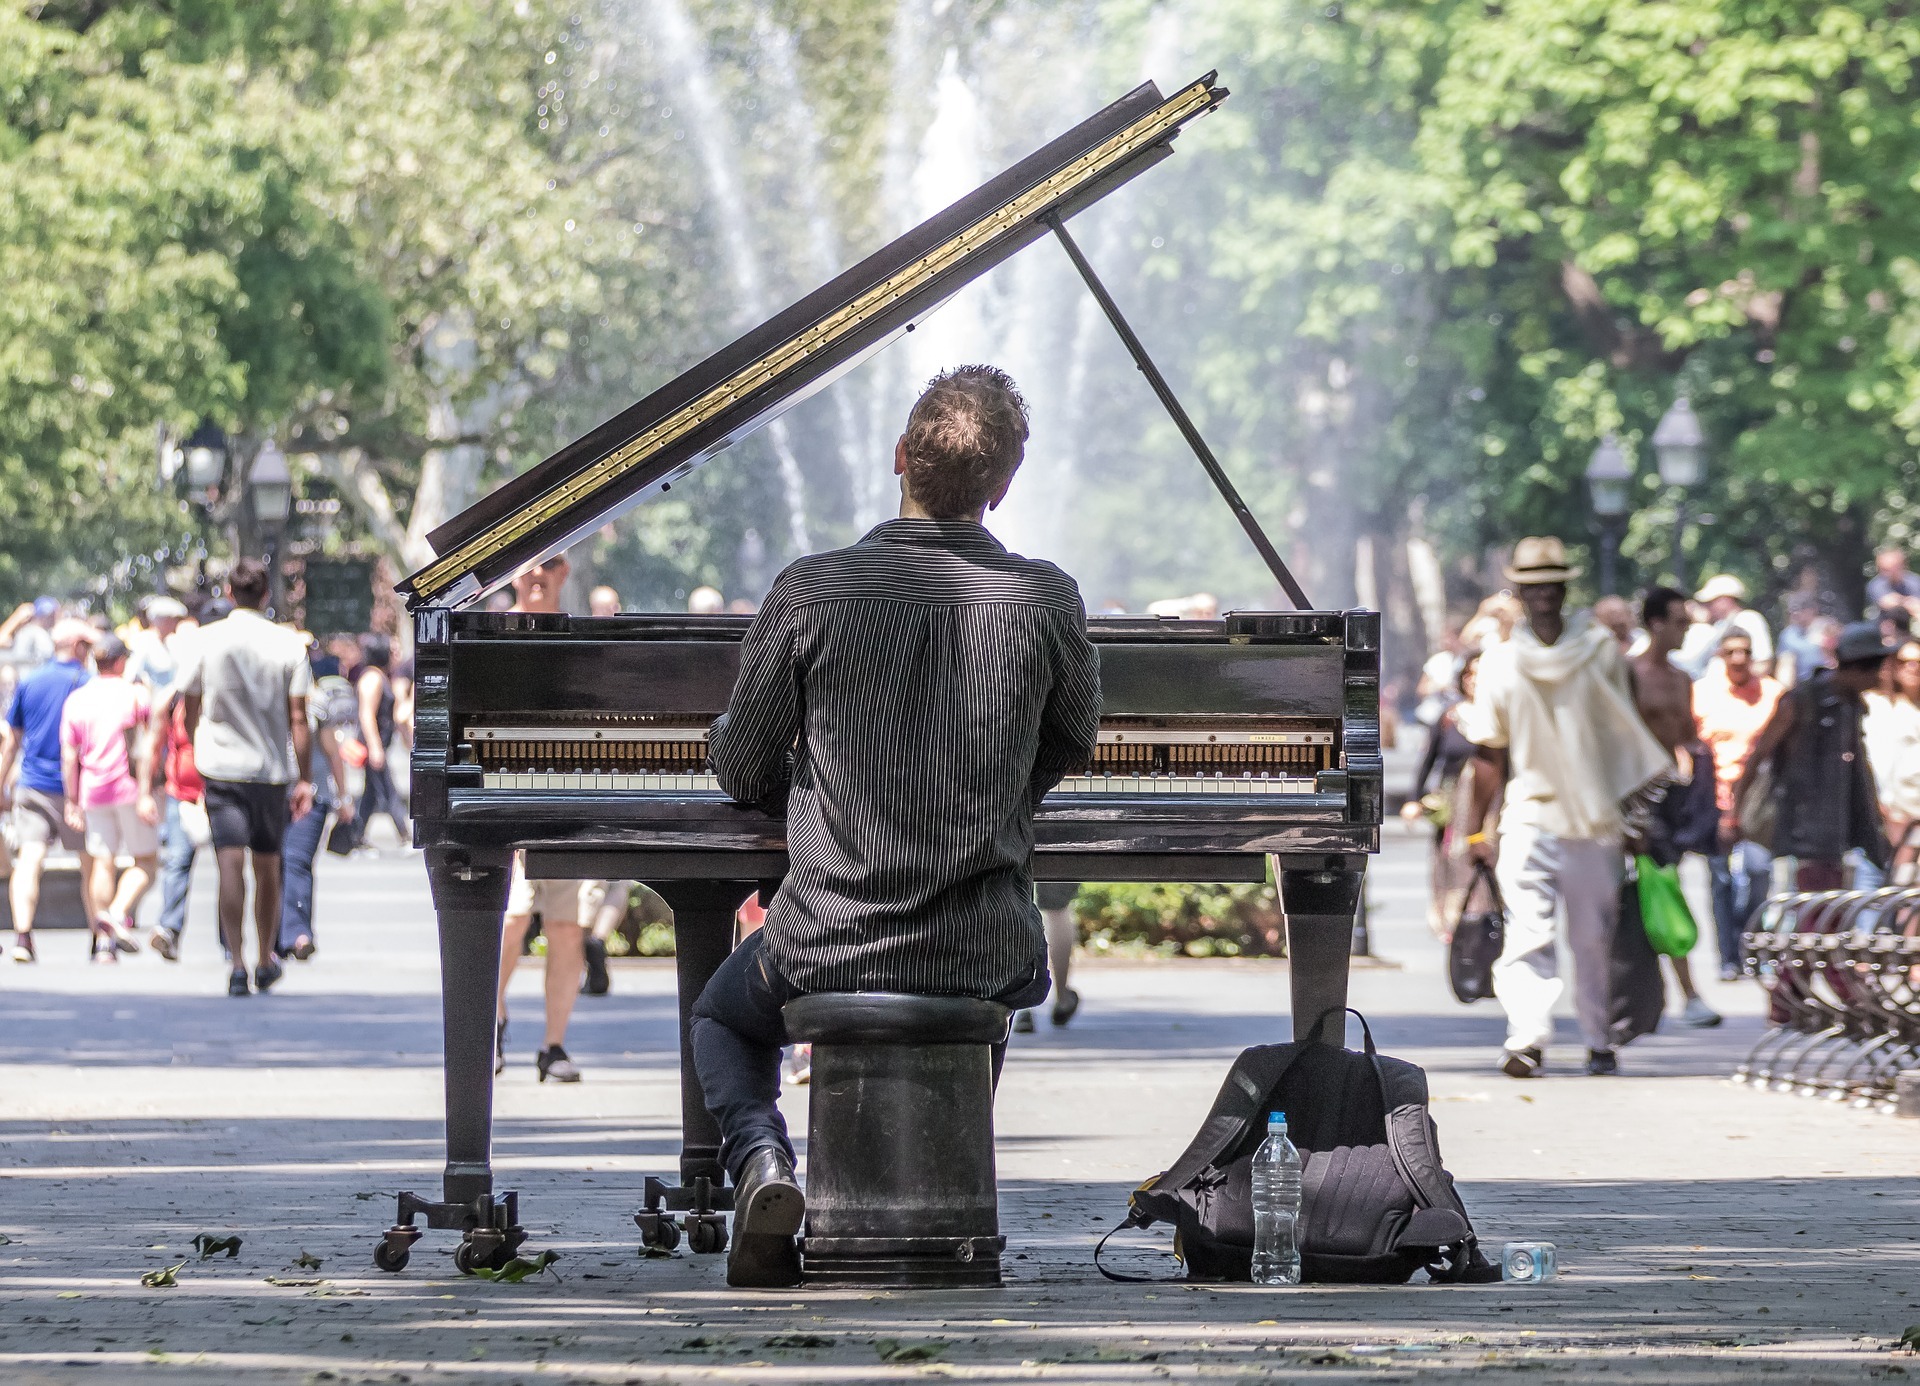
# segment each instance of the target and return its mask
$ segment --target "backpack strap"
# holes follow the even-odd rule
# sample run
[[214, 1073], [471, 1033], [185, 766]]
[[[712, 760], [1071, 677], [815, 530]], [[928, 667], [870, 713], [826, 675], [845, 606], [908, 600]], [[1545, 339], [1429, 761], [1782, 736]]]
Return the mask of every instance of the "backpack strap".
[[1397, 1171], [1421, 1210], [1431, 1210], [1449, 1222], [1454, 1218], [1464, 1235], [1439, 1247], [1439, 1259], [1425, 1266], [1431, 1281], [1452, 1283], [1484, 1283], [1500, 1279], [1500, 1272], [1480, 1251], [1471, 1218], [1445, 1170], [1438, 1147], [1437, 1133], [1429, 1109], [1429, 1093], [1424, 1073], [1418, 1066], [1399, 1060], [1381, 1058], [1369, 1045], [1369, 1055], [1379, 1084], [1385, 1110], [1388, 1146]]
[[1154, 1221], [1153, 1217], [1130, 1205], [1128, 1217], [1105, 1233], [1096, 1245], [1093, 1258], [1095, 1267], [1109, 1281], [1124, 1283], [1170, 1283], [1158, 1277], [1130, 1274], [1111, 1270], [1101, 1263], [1101, 1254], [1110, 1238], [1122, 1229], [1146, 1227]]
[[1237, 1058], [1224, 1081], [1205, 1123], [1187, 1149], [1155, 1182], [1159, 1188], [1180, 1189], [1232, 1150], [1263, 1115], [1263, 1106], [1297, 1058], [1300, 1046], [1293, 1044], [1249, 1047]]

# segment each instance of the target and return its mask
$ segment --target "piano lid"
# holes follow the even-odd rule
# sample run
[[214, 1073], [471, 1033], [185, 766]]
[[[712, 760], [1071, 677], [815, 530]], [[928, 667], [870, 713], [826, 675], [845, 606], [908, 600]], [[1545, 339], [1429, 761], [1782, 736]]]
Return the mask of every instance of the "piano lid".
[[1073, 215], [1171, 153], [1171, 140], [1188, 121], [1212, 109], [1228, 95], [1211, 73], [1166, 99], [1147, 82], [628, 409], [498, 489], [429, 534], [438, 557], [399, 585], [411, 608], [469, 606], [536, 559], [563, 549], [837, 379], [981, 275], [1051, 230], [1053, 221]]

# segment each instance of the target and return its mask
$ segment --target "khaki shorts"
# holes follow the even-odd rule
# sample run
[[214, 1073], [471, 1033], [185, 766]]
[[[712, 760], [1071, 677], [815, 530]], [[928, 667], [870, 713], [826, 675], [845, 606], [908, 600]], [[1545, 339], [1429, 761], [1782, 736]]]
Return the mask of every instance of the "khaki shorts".
[[14, 818], [17, 840], [20, 845], [58, 843], [68, 850], [79, 852], [85, 849], [84, 836], [67, 824], [65, 817], [66, 796], [51, 794], [19, 785], [14, 792]]
[[87, 828], [85, 842], [87, 854], [112, 858], [123, 856], [139, 858], [156, 855], [159, 849], [157, 828], [140, 818], [133, 803], [92, 807], [85, 811]]
[[514, 856], [506, 913], [510, 917], [540, 914], [543, 924], [592, 922], [607, 894], [608, 882], [596, 880], [529, 880], [525, 873], [523, 853], [516, 852]]

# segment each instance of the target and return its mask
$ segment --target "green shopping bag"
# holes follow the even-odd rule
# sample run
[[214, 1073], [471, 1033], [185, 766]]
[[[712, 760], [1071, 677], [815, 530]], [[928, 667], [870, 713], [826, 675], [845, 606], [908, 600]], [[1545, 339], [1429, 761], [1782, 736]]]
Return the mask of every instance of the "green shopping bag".
[[1650, 856], [1642, 854], [1636, 857], [1637, 891], [1645, 932], [1655, 952], [1671, 957], [1684, 957], [1690, 953], [1698, 940], [1698, 928], [1684, 897], [1675, 867], [1657, 865]]

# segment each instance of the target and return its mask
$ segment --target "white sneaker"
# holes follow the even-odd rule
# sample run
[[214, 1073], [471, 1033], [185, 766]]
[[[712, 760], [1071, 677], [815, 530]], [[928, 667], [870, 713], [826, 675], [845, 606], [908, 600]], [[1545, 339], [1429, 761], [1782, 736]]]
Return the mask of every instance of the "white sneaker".
[[1692, 1028], [1710, 1028], [1722, 1024], [1723, 1017], [1709, 1007], [1702, 997], [1696, 996], [1689, 999], [1683, 1011], [1680, 1024]]
[[811, 1044], [796, 1044], [785, 1048], [781, 1065], [783, 1081], [791, 1085], [806, 1085], [810, 1083], [811, 1071]]

